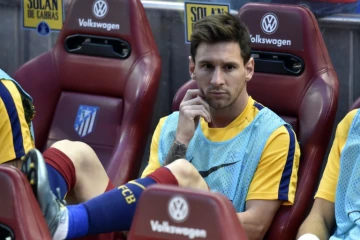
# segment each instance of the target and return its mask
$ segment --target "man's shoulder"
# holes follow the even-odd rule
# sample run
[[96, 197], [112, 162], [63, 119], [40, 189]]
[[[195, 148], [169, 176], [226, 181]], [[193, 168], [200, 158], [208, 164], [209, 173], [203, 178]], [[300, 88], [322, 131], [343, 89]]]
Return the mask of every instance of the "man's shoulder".
[[[171, 113], [171, 114], [160, 118], [156, 128], [155, 131], [155, 135], [158, 135], [160, 138], [160, 134], [161, 132], [168, 120], [174, 120], [174, 116], [177, 120], [178, 114], [177, 112], [175, 112]], [[166, 125], [169, 126], [169, 124]], [[173, 123], [172, 125], [174, 125]], [[177, 121], [176, 122], [177, 124]]]
[[284, 145], [293, 144], [298, 144], [297, 141], [297, 137], [295, 131], [290, 124], [287, 123], [281, 119], [283, 123], [273, 131], [268, 140], [270, 141], [268, 142], [276, 142], [280, 144], [286, 144]]
[[269, 108], [265, 105], [253, 99], [252, 100], [252, 106], [254, 117], [260, 113], [261, 112], [266, 111], [270, 114], [279, 118], [281, 117], [271, 109]]
[[166, 121], [170, 119], [170, 120], [178, 117], [178, 112], [174, 112], [166, 116], [160, 118], [158, 123], [158, 127], [161, 129], [164, 125]]
[[[360, 109], [355, 109], [351, 111], [346, 114], [346, 115], [340, 123], [340, 124], [344, 124], [351, 125], [351, 124], [353, 121], [359, 110]], [[358, 115], [357, 118], [359, 117]]]
[[346, 114], [346, 115], [340, 122], [337, 127], [337, 137], [342, 138], [347, 138], [349, 131], [354, 120], [360, 117], [359, 115], [357, 115], [359, 109], [354, 109]]
[[266, 116], [281, 123], [281, 125], [276, 129], [274, 133], [277, 134], [288, 134], [290, 128], [291, 129], [292, 128], [291, 125], [290, 125], [284, 121], [282, 117], [281, 117], [275, 112], [271, 109], [269, 108], [265, 105], [261, 103], [254, 100], [253, 107], [253, 114], [254, 118], [261, 112], [266, 112]]
[[265, 125], [268, 125], [268, 123], [273, 123], [280, 126], [287, 125], [287, 123], [276, 113], [269, 108], [257, 103], [261, 108], [256, 107], [254, 103], [254, 106], [259, 110], [255, 110], [254, 113], [254, 119], [252, 120], [259, 119], [261, 115], [262, 120], [263, 119], [262, 121], [266, 121], [267, 124]]
[[0, 68], [0, 80], [13, 80], [7, 73]]
[[0, 79], [0, 97], [9, 100], [7, 101], [8, 103], [10, 98], [12, 100], [10, 101], [18, 102], [22, 102], [21, 94], [20, 92], [13, 81], [5, 79]]
[[288, 125], [281, 125], [281, 126], [275, 129], [271, 134], [268, 139], [268, 142], [276, 142], [280, 144], [289, 144], [289, 141], [294, 142], [296, 142], [296, 135], [293, 129]]

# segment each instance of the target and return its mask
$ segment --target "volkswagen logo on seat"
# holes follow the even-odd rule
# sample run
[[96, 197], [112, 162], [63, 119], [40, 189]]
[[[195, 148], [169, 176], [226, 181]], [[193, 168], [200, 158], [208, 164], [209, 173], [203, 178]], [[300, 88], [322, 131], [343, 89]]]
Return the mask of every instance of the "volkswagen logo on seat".
[[173, 196], [175, 197], [171, 198], [168, 204], [168, 213], [172, 220], [178, 223], [183, 222], [187, 219], [189, 212], [189, 206], [187, 202], [183, 197], [179, 196]]
[[267, 13], [262, 17], [261, 24], [261, 28], [264, 33], [268, 34], [272, 34], [277, 30], [278, 26], [279, 25], [278, 20], [276, 15], [272, 13]]
[[93, 13], [96, 18], [101, 19], [105, 17], [108, 12], [108, 5], [106, 1], [104, 0], [96, 0], [93, 5]]

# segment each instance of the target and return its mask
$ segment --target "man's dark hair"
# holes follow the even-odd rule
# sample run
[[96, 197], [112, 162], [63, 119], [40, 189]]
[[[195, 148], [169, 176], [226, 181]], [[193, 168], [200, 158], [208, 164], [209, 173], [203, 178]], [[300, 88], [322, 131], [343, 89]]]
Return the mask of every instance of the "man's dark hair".
[[193, 32], [191, 36], [191, 55], [194, 62], [198, 46], [202, 43], [207, 43], [212, 44], [222, 42], [238, 42], [241, 51], [241, 55], [245, 65], [250, 58], [251, 54], [251, 44], [250, 35], [247, 27], [242, 22], [232, 15], [228, 13], [216, 15], [211, 15], [201, 19], [194, 24]]

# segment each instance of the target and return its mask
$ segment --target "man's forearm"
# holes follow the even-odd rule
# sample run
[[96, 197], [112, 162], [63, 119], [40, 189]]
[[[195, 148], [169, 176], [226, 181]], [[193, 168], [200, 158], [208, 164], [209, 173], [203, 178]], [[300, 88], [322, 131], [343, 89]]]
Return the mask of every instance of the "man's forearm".
[[246, 200], [246, 206], [245, 211], [237, 213], [237, 215], [242, 226], [247, 235], [249, 240], [262, 240], [271, 224], [275, 215], [277, 211], [280, 207], [283, 201], [275, 200]]
[[328, 239], [331, 234], [333, 228], [336, 223], [335, 218], [335, 208], [334, 203], [328, 200], [318, 197], [315, 200], [311, 211], [301, 226], [298, 232], [297, 239], [305, 234], [312, 234], [316, 236], [321, 240], [324, 239]]
[[266, 227], [260, 224], [247, 212], [240, 212], [242, 213], [237, 213], [237, 215], [242, 226], [249, 240], [256, 240], [263, 239], [264, 236], [266, 232]]
[[327, 226], [321, 217], [317, 217], [313, 215], [313, 216], [308, 217], [308, 218], [302, 225], [299, 230], [297, 237], [297, 239], [303, 235], [309, 233], [310, 233], [318, 237], [320, 240], [325, 239], [329, 239], [329, 230]]
[[186, 154], [187, 146], [184, 144], [176, 140], [175, 140], [172, 145], [167, 156], [165, 160], [165, 165], [167, 165], [178, 159], [180, 159], [185, 158]]

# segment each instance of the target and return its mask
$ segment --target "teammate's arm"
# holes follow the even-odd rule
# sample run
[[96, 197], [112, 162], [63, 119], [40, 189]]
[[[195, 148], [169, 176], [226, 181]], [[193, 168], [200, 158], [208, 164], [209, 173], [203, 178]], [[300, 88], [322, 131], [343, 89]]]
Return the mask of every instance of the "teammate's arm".
[[316, 236], [320, 239], [329, 239], [331, 231], [335, 223], [334, 207], [334, 203], [330, 201], [320, 198], [316, 198], [313, 206], [309, 215], [301, 226], [298, 233], [298, 238], [305, 234], [309, 234], [310, 233]]
[[336, 191], [340, 169], [340, 163], [341, 153], [346, 143], [352, 122], [358, 110], [357, 109], [348, 113], [338, 125], [336, 131], [335, 137], [328, 158], [324, 172], [321, 179], [319, 187], [316, 194], [314, 203], [310, 213], [301, 226], [298, 232], [298, 239], [305, 234], [312, 234], [321, 239], [328, 239], [331, 235], [333, 228], [336, 224], [335, 219], [335, 205]]

